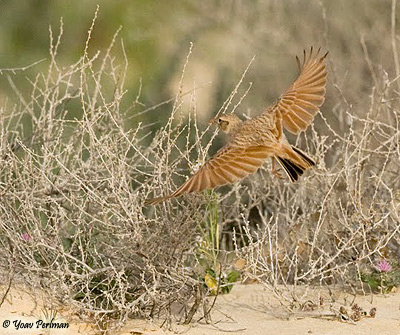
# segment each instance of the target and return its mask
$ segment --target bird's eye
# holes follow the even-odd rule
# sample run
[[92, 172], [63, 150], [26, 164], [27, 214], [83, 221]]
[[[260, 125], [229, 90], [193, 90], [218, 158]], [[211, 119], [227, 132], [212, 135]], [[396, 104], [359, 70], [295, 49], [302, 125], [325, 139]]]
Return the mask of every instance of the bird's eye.
[[221, 123], [222, 121], [222, 119], [220, 117], [218, 120], [218, 123]]

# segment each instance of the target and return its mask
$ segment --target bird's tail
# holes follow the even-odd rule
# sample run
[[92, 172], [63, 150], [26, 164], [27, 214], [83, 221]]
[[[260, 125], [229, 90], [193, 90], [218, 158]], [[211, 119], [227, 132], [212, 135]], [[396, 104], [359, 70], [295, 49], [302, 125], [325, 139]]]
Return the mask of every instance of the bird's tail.
[[290, 154], [289, 154], [284, 157], [275, 156], [275, 157], [282, 167], [288, 176], [292, 183], [298, 180], [299, 176], [303, 175], [304, 171], [310, 168], [315, 165], [315, 161], [313, 160], [300, 150], [292, 145]]

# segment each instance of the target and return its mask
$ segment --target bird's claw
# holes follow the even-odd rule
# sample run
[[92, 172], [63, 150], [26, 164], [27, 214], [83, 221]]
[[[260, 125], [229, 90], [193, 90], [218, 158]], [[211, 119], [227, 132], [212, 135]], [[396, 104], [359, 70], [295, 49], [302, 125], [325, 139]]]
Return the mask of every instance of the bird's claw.
[[282, 179], [283, 178], [281, 173], [280, 171], [276, 169], [272, 169], [272, 174], [279, 179]]

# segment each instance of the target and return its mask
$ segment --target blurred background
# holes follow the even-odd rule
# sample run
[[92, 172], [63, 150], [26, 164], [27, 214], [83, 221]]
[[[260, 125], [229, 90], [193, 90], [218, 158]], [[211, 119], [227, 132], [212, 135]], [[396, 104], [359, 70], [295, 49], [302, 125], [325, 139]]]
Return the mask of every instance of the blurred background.
[[[321, 110], [338, 132], [347, 126], [335, 110], [347, 106], [362, 108], [370, 103], [371, 86], [380, 86], [372, 72], [387, 71], [391, 80], [395, 75], [392, 49], [391, 28], [392, 1], [384, 0], [355, 1], [339, 0], [300, 1], [290, 0], [233, 0], [229, 1], [207, 0], [197, 1], [183, 0], [57, 1], [36, 1], [1, 1], [0, 6], [0, 69], [22, 67], [44, 58], [48, 59], [22, 73], [8, 73], [22, 92], [31, 88], [26, 77], [32, 77], [42, 68], [47, 69], [49, 56], [49, 26], [58, 34], [61, 17], [64, 23], [64, 33], [58, 56], [58, 63], [67, 66], [77, 61], [82, 54], [89, 29], [98, 3], [100, 8], [89, 48], [90, 55], [99, 50], [104, 52], [118, 28], [123, 27], [116, 42], [120, 49], [122, 38], [129, 64], [127, 83], [126, 107], [137, 97], [141, 82], [140, 101], [145, 105], [137, 106], [130, 112], [134, 113], [174, 97], [178, 90], [178, 84], [191, 42], [195, 45], [186, 71], [183, 92], [196, 88], [196, 104], [200, 125], [205, 127], [208, 120], [218, 110], [234, 88], [244, 70], [255, 55], [255, 60], [252, 64], [242, 86], [242, 94], [247, 88], [250, 81], [254, 84], [237, 112], [256, 115], [274, 101], [290, 84], [297, 74], [297, 68], [294, 56], [310, 46], [321, 47], [323, 51], [329, 50], [329, 83], [326, 103]], [[149, 120], [162, 122], [167, 119], [171, 110], [171, 104], [166, 104], [143, 116]], [[12, 92], [7, 76], [0, 76], [0, 100], [17, 98]], [[72, 110], [71, 114], [77, 118], [80, 114], [80, 110]], [[116, 56], [122, 58], [123, 54], [119, 52]], [[369, 57], [370, 64], [364, 60]]]

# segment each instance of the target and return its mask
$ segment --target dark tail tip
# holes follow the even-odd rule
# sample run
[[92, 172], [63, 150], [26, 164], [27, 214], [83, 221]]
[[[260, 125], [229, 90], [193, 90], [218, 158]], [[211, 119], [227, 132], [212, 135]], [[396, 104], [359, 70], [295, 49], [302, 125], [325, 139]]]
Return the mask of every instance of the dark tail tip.
[[316, 165], [315, 161], [309, 157], [307, 155], [297, 148], [293, 146], [292, 147], [292, 148], [304, 161], [308, 163], [310, 167]]
[[292, 183], [298, 180], [299, 176], [301, 176], [304, 172], [304, 170], [299, 166], [292, 162], [287, 159], [284, 159], [280, 157], [276, 157], [276, 158], [281, 165], [283, 169], [284, 169]]

